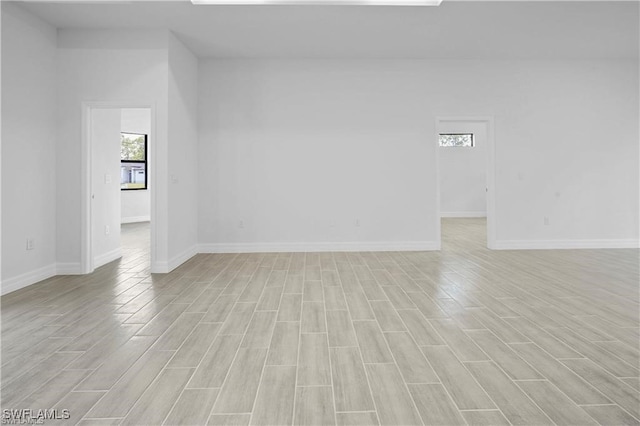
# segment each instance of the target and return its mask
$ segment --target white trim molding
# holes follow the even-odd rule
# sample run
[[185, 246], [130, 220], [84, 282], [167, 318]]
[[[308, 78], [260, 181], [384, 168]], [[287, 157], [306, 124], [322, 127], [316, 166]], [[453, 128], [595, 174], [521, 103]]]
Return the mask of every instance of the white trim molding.
[[4, 295], [32, 285], [44, 280], [57, 276], [68, 275], [78, 275], [82, 274], [81, 263], [56, 263], [5, 280], [2, 282], [0, 294]]
[[173, 257], [166, 262], [158, 261], [152, 262], [151, 267], [151, 273], [168, 273], [175, 269], [190, 259], [194, 256], [199, 253], [198, 246], [194, 245], [181, 253]]
[[120, 247], [103, 254], [96, 256], [93, 263], [95, 268], [97, 268], [113, 261], [122, 257], [122, 251]]
[[[262, 253], [285, 252], [333, 252], [368, 251], [432, 251], [441, 249], [436, 241], [409, 241], [407, 242], [328, 242], [306, 243], [222, 243], [202, 244], [192, 247], [173, 257], [167, 262], [156, 262], [152, 264], [152, 273], [169, 273], [199, 253]], [[599, 239], [595, 240], [496, 240], [495, 250], [546, 250], [569, 249], [635, 249], [640, 248], [640, 239]], [[0, 294], [4, 295], [55, 276], [64, 275], [79, 275], [83, 274], [81, 263], [57, 263], [2, 281]], [[118, 249], [95, 258], [96, 267], [103, 265], [121, 257], [121, 250]]]
[[621, 249], [640, 248], [640, 240], [634, 239], [582, 239], [580, 240], [499, 240], [495, 242], [495, 249], [500, 250], [545, 250], [568, 249]]
[[7, 279], [3, 280], [1, 286], [1, 294], [4, 295], [52, 277], [57, 275], [57, 265], [54, 263], [44, 267]]
[[483, 218], [487, 217], [486, 211], [460, 211], [458, 212], [441, 212], [441, 217], [444, 218]]
[[125, 217], [121, 218], [121, 224], [135, 223], [144, 222], [150, 222], [150, 216], [148, 215], [146, 216], [141, 216]]
[[82, 275], [82, 265], [79, 263], [58, 263], [56, 270], [56, 275]]
[[406, 242], [334, 242], [298, 243], [294, 242], [278, 243], [225, 243], [199, 244], [199, 253], [262, 253], [285, 252], [346, 252], [369, 251], [432, 251], [440, 249], [436, 241], [408, 241]]

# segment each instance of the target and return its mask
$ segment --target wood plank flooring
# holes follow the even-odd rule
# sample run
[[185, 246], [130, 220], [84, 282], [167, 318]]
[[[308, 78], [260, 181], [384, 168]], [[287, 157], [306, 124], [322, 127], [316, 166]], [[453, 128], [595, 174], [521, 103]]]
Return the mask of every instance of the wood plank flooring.
[[443, 221], [443, 250], [437, 252], [294, 253], [197, 255], [168, 275], [149, 274], [148, 224], [123, 226], [124, 257], [86, 276], [59, 276], [2, 297], [2, 409], [69, 409], [71, 418], [64, 424], [338, 424], [537, 425], [640, 424], [639, 250], [490, 251], [485, 248], [484, 219], [447, 219]]

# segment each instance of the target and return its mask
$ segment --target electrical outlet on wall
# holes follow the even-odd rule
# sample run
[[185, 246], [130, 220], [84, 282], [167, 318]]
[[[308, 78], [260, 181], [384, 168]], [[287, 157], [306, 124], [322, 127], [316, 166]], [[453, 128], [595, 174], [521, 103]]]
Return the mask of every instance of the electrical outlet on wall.
[[104, 231], [105, 235], [109, 235], [110, 231], [110, 229], [109, 225], [105, 225]]
[[35, 239], [32, 237], [27, 237], [26, 240], [26, 250], [33, 250], [35, 247]]
[[549, 224], [550, 226], [550, 221], [548, 216], [547, 218], [545, 215], [544, 220], [544, 225], [548, 226]]
[[239, 220], [238, 227], [242, 229], [243, 227], [244, 229], [244, 222], [243, 220]]

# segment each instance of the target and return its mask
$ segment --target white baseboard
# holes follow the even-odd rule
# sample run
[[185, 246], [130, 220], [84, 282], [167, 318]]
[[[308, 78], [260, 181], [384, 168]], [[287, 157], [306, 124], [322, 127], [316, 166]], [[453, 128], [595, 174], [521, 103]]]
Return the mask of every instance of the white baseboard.
[[439, 249], [439, 244], [434, 241], [409, 241], [407, 242], [339, 242], [295, 243], [224, 243], [200, 244], [198, 248], [198, 253], [261, 253], [284, 252], [338, 252], [361, 251], [431, 251]]
[[495, 241], [494, 249], [499, 250], [544, 250], [567, 249], [607, 249], [630, 248], [640, 248], [640, 241], [633, 239], [596, 239], [592, 240], [502, 240]]
[[194, 256], [199, 253], [198, 246], [195, 245], [177, 255], [167, 261], [157, 261], [152, 263], [151, 268], [151, 273], [166, 273], [170, 272]]
[[0, 295], [1, 293], [3, 295], [20, 289], [26, 287], [57, 275], [78, 275], [82, 274], [80, 263], [57, 263], [10, 278], [2, 282]]
[[56, 275], [82, 275], [82, 270], [80, 263], [57, 263]]
[[144, 222], [149, 222], [150, 220], [150, 216], [148, 215], [146, 216], [141, 216], [127, 217], [121, 218], [121, 224], [133, 223]]
[[121, 246], [111, 251], [94, 257], [94, 268], [97, 268], [113, 261], [121, 257], [122, 257], [122, 253]]
[[57, 267], [55, 263], [49, 265], [2, 281], [1, 288], [1, 294], [3, 295], [20, 289], [54, 276], [57, 274]]
[[487, 216], [486, 211], [461, 211], [459, 212], [441, 212], [440, 215], [443, 218], [483, 218]]
[[[410, 241], [408, 242], [351, 242], [317, 243], [237, 243], [201, 244], [190, 248], [177, 255], [165, 262], [153, 262], [151, 269], [153, 273], [168, 273], [182, 264], [198, 253], [245, 253], [278, 252], [377, 251], [428, 251], [439, 250], [439, 242], [431, 241]], [[567, 249], [601, 249], [640, 248], [640, 240], [634, 239], [597, 239], [595, 240], [501, 240], [495, 242], [494, 249], [499, 250], [544, 250]], [[4, 295], [57, 275], [73, 275], [82, 274], [80, 263], [56, 263], [2, 281], [0, 288], [0, 294]], [[121, 257], [121, 248], [95, 258], [95, 268]]]

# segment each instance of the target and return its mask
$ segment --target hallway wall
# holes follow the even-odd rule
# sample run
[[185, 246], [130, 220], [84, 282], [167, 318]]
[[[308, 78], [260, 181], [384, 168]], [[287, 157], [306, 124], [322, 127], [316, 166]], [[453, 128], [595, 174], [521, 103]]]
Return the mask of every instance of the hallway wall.
[[[2, 294], [47, 277], [56, 273], [56, 156], [56, 29], [16, 5], [0, 1], [2, 34], [2, 166], [2, 251]], [[33, 249], [27, 250], [27, 239], [33, 240]]]

